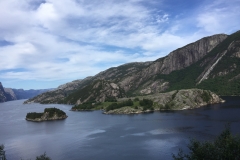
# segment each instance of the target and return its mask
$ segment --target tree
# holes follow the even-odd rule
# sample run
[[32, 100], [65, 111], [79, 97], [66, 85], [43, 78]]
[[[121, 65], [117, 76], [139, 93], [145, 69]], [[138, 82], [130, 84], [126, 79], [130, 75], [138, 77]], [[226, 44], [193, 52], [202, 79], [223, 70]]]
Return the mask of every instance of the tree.
[[1, 146], [0, 144], [0, 156], [1, 160], [6, 160], [4, 148], [4, 147], [3, 143]]
[[45, 153], [41, 155], [36, 157], [36, 160], [51, 160], [51, 158], [46, 155], [46, 151]]
[[4, 144], [0, 145], [0, 151], [3, 150], [4, 150], [4, 145], [2, 145]]
[[230, 126], [228, 125], [222, 133], [212, 142], [207, 142], [209, 141], [204, 142], [200, 142], [192, 139], [189, 144], [188, 147], [190, 151], [188, 154], [184, 154], [182, 150], [183, 149], [180, 149], [178, 154], [177, 155], [173, 155], [174, 160], [236, 160], [240, 159], [240, 137], [238, 136], [233, 136], [230, 131]]

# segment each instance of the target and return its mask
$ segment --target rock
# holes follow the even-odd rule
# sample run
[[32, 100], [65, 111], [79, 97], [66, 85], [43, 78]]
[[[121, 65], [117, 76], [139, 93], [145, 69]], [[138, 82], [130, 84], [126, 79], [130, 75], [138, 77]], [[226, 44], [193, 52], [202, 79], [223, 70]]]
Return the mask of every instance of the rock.
[[[166, 93], [160, 93], [152, 95], [144, 96], [140, 96], [139, 99], [149, 99], [153, 101], [154, 103], [154, 110], [145, 110], [144, 112], [142, 107], [138, 107], [138, 109], [136, 109], [132, 107], [124, 107], [108, 111], [109, 112], [104, 112], [104, 114], [137, 114], [141, 113], [152, 112], [158, 110], [180, 110], [193, 109], [208, 105], [208, 104], [223, 103], [224, 101], [219, 96], [212, 92], [207, 90], [195, 89], [187, 89], [185, 90], [173, 91]], [[120, 100], [120, 101], [124, 101], [127, 99], [125, 98], [121, 99]], [[132, 100], [135, 98], [131, 98]]]

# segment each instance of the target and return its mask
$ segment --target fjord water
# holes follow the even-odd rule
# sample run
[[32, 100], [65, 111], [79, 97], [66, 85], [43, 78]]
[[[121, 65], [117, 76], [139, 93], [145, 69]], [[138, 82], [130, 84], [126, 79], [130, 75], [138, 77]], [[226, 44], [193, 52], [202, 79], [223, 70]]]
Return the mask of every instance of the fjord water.
[[[234, 134], [240, 134], [240, 97], [224, 97], [227, 103], [207, 106], [198, 109], [181, 111], [167, 112], [156, 112], [147, 114], [131, 115], [104, 115], [101, 111], [83, 112], [74, 112], [70, 111], [71, 106], [67, 105], [63, 105], [51, 104], [47, 105], [35, 104], [29, 104], [23, 105], [23, 100], [13, 101], [0, 104], [0, 144], [4, 144], [7, 158], [8, 160], [33, 159], [45, 152], [50, 157], [54, 160], [63, 160], [67, 159], [76, 160], [82, 159], [90, 160], [95, 159], [102, 160], [113, 159], [117, 160], [148, 159], [154, 160], [165, 159], [172, 159], [172, 153], [177, 153], [180, 146], [185, 150], [190, 138], [195, 138], [199, 140], [210, 140], [216, 137], [224, 128], [227, 123], [231, 123], [231, 129]], [[42, 122], [30, 122], [25, 120], [26, 113], [31, 112], [41, 112], [48, 107], [56, 107], [66, 112], [69, 117], [65, 120]]]

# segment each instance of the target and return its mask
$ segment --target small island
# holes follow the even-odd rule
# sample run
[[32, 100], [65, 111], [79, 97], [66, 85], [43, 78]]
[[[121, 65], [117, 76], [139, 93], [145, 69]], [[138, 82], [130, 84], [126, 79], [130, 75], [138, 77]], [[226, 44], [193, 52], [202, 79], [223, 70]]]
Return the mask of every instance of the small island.
[[33, 112], [27, 113], [26, 118], [26, 120], [31, 121], [37, 122], [46, 121], [59, 120], [66, 119], [68, 117], [65, 112], [57, 108], [45, 108], [43, 113], [39, 113]]

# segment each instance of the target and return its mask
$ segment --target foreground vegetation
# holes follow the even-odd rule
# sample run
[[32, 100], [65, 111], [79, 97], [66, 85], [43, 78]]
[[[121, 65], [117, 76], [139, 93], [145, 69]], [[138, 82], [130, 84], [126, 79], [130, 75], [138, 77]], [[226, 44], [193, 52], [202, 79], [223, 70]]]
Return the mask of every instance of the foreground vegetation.
[[0, 145], [0, 156], [1, 160], [6, 160], [4, 148], [4, 145]]
[[177, 155], [173, 155], [173, 159], [176, 160], [239, 160], [240, 158], [240, 137], [238, 136], [233, 136], [230, 131], [230, 127], [228, 125], [225, 130], [212, 142], [201, 142], [193, 139], [188, 146], [188, 149], [191, 151], [188, 153], [183, 153], [182, 149], [180, 149], [178, 154]]
[[[41, 155], [36, 157], [36, 160], [51, 160], [51, 158], [46, 155], [46, 151], [45, 153]], [[0, 156], [2, 156], [2, 153], [4, 153], [3, 159], [0, 160], [6, 160], [5, 155], [4, 149], [4, 145], [0, 145]], [[25, 159], [20, 159], [23, 160]], [[0, 157], [1, 158], [3, 157]]]

